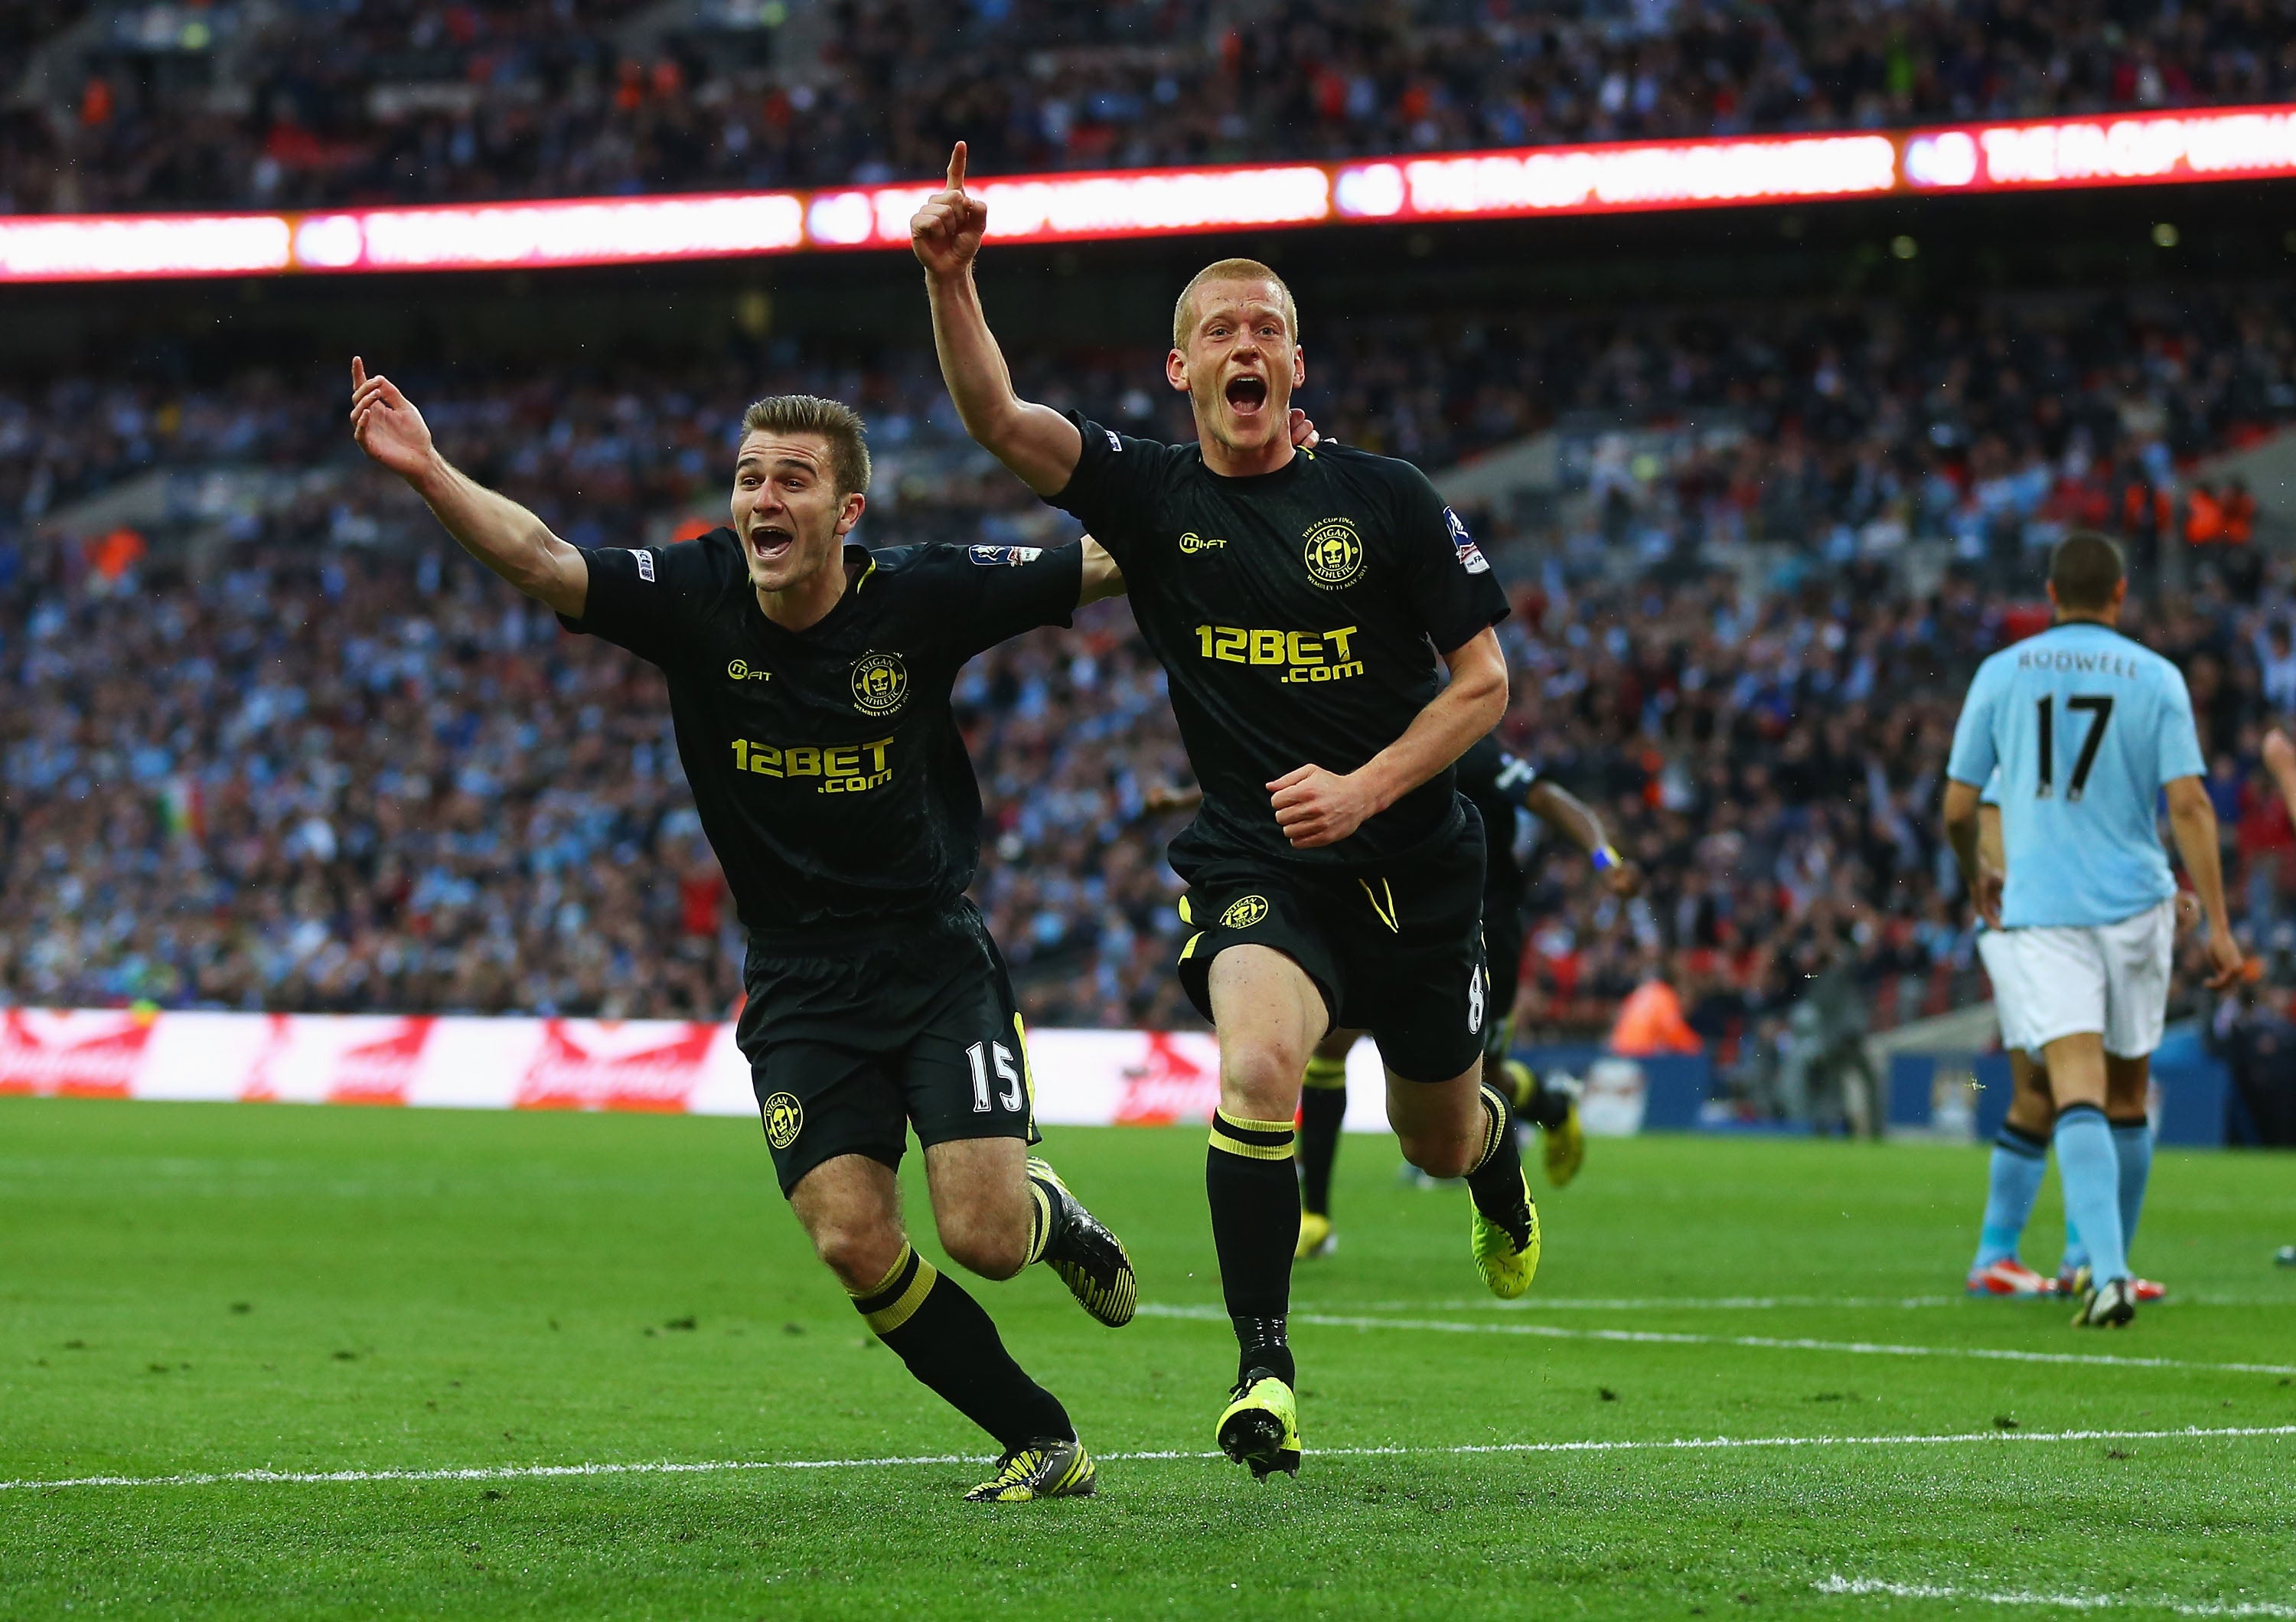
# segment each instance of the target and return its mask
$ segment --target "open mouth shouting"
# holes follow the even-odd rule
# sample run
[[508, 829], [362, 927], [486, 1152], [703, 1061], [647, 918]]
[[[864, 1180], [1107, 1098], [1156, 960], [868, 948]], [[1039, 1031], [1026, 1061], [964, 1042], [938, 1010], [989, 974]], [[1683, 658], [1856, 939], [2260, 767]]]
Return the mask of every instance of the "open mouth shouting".
[[774, 524], [758, 524], [747, 530], [745, 540], [753, 564], [770, 566], [784, 561], [790, 556], [795, 543], [793, 532]]
[[1256, 373], [1239, 373], [1228, 379], [1224, 390], [1224, 397], [1232, 413], [1242, 420], [1255, 420], [1266, 408], [1268, 392], [1267, 379]]

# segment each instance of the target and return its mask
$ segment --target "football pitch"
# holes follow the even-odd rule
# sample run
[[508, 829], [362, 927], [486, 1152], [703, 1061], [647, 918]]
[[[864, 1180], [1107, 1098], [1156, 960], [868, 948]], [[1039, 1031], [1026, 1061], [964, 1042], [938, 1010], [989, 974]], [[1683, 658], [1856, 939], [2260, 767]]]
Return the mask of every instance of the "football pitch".
[[[963, 1504], [985, 1443], [874, 1343], [783, 1209], [754, 1121], [0, 1099], [0, 1616], [1118, 1617], [2113, 1615], [2296, 1617], [2296, 1274], [2271, 1267], [2273, 1247], [2296, 1241], [2296, 1166], [2287, 1158], [2161, 1151], [2136, 1257], [2173, 1295], [2122, 1334], [2075, 1333], [2062, 1306], [1962, 1298], [1984, 1172], [1977, 1150], [1742, 1138], [1598, 1141], [1577, 1184], [1541, 1198], [1546, 1256], [1530, 1298], [1493, 1302], [1467, 1259], [1464, 1192], [1398, 1186], [1391, 1140], [1350, 1137], [1338, 1178], [1339, 1254], [1295, 1277], [1305, 1469], [1264, 1485], [1205, 1451], [1234, 1365], [1204, 1215], [1201, 1130], [1054, 1130], [1046, 1151], [1132, 1248], [1145, 1304], [1128, 1329], [1102, 1330], [1041, 1269], [1004, 1286], [969, 1280], [1025, 1364], [1064, 1399], [1103, 1467], [1098, 1499], [1004, 1508]], [[2026, 1257], [2054, 1264], [2054, 1176]]]

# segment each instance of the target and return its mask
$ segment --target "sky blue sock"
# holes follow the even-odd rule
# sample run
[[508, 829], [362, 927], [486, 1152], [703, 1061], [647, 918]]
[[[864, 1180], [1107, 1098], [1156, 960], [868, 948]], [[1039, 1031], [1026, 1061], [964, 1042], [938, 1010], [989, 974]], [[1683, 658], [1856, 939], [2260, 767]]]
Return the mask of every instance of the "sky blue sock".
[[2120, 1208], [2120, 1172], [2112, 1129], [2101, 1110], [2090, 1104], [2076, 1104], [2059, 1111], [2054, 1138], [2066, 1209], [2088, 1250], [2094, 1282], [2100, 1283], [2129, 1276], [2122, 1238]]
[[2082, 1242], [2069, 1211], [2065, 1222], [2064, 1250], [2060, 1271], [2068, 1273], [2089, 1264], [2089, 1257], [2087, 1248]]
[[2112, 1123], [2111, 1130], [2119, 1161], [2119, 1205], [2125, 1248], [2131, 1248], [2143, 1208], [2152, 1159], [2153, 1140], [2149, 1120], [2141, 1119], [2128, 1123]]
[[1997, 1137], [1990, 1159], [1988, 1193], [1979, 1245], [1972, 1270], [1981, 1269], [2001, 1259], [2014, 1257], [2046, 1170], [2046, 1143], [2005, 1123]]

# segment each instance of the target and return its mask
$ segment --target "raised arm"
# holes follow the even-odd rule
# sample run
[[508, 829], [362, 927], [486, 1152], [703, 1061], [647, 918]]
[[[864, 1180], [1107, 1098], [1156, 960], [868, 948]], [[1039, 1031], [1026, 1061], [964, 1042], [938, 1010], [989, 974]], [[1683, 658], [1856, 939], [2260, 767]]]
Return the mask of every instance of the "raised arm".
[[1642, 875], [1636, 863], [1620, 856], [1610, 844], [1600, 818], [1592, 807], [1562, 787], [1542, 778], [1533, 783], [1522, 799], [1526, 810], [1560, 831], [1594, 861], [1605, 884], [1616, 896], [1631, 897], [1642, 889]]
[[1268, 783], [1277, 823], [1295, 848], [1315, 848], [1350, 837], [1364, 823], [1445, 769], [1503, 718], [1507, 702], [1507, 666], [1495, 630], [1488, 628], [1443, 656], [1452, 676], [1447, 685], [1419, 712], [1402, 735], [1353, 773], [1340, 775], [1314, 764], [1303, 766]]
[[1039, 496], [1054, 496], [1067, 487], [1081, 455], [1082, 442], [1076, 425], [1049, 407], [1020, 400], [980, 302], [972, 269], [987, 224], [987, 205], [964, 191], [966, 144], [959, 142], [952, 152], [945, 189], [931, 196], [912, 220], [912, 247], [925, 270], [937, 353], [946, 385], [970, 436], [993, 454]]
[[580, 552], [555, 536], [537, 516], [516, 503], [474, 482], [439, 454], [420, 413], [386, 377], [367, 375], [361, 357], [352, 361], [353, 397], [350, 416], [354, 438], [371, 459], [401, 477], [425, 501], [443, 526], [466, 551], [523, 594], [572, 618], [580, 619], [587, 599], [588, 565]]
[[2225, 898], [2217, 817], [2201, 777], [2186, 776], [2170, 780], [2165, 788], [2172, 835], [2201, 902], [2209, 928], [2208, 947], [2212, 971], [2208, 983], [2213, 990], [2226, 990], [2240, 976], [2243, 959], [2233, 932]]

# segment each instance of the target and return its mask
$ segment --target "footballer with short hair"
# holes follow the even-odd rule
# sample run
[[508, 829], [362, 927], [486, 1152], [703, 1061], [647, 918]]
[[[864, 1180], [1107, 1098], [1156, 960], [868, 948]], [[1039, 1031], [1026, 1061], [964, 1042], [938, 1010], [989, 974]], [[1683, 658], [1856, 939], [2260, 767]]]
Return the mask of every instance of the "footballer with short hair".
[[988, 209], [965, 190], [961, 143], [946, 182], [913, 218], [912, 244], [924, 269], [943, 376], [968, 431], [1043, 498], [1078, 517], [1122, 569], [1140, 632], [1169, 676], [1173, 709], [1204, 799], [1200, 815], [1170, 845], [1169, 861], [1187, 883], [1179, 979], [1220, 1036], [1220, 1092], [1205, 1178], [1224, 1296], [1239, 1345], [1236, 1381], [1215, 1429], [1221, 1450], [1260, 1476], [1299, 1469], [1295, 1360], [1285, 1328], [1300, 1205], [1292, 1164], [1302, 1071], [1314, 1047], [1335, 1025], [1370, 1030], [1387, 1069], [1389, 1113], [1407, 1159], [1435, 1176], [1466, 1176], [1472, 1194], [1471, 1254], [1491, 1290], [1509, 1298], [1528, 1289], [1539, 1255], [1538, 1225], [1505, 1094], [1482, 1084], [1489, 991], [1479, 928], [1483, 876], [1482, 830], [1455, 787], [1452, 763], [1499, 720], [1506, 703], [1506, 666], [1493, 628], [1508, 610], [1484, 557], [1416, 467], [1342, 446], [1297, 447], [1285, 430], [1292, 392], [1306, 379], [1295, 302], [1279, 275], [1256, 261], [1224, 258], [1197, 274], [1177, 298], [1166, 381], [1189, 397], [1198, 433], [1186, 446], [1144, 441], [1018, 397], [972, 280]]
[[[1987, 963], [2012, 987], [2013, 1036], [2038, 1058], [2055, 1112], [2049, 1125], [2069, 1220], [2089, 1257], [2076, 1326], [2121, 1327], [2133, 1320], [2140, 1297], [2126, 1247], [2141, 1194], [2124, 1209], [2124, 1150], [2150, 1167], [2150, 1134], [2141, 1113], [2151, 1054], [2161, 1037], [2172, 960], [2177, 889], [2160, 838], [2156, 807], [2162, 803], [2206, 918], [2212, 989], [2231, 986], [2243, 965], [2226, 907], [2216, 823], [2188, 691], [2177, 666], [2118, 631], [2128, 589], [2120, 548], [2104, 535], [2076, 530], [2055, 544], [2048, 572], [2052, 626], [1985, 659], [1971, 684], [1949, 754], [1941, 818], [1982, 919], [2001, 936]], [[1997, 861], [1980, 850], [1982, 793], [1996, 775], [2002, 847]], [[2136, 1112], [2115, 1130], [2114, 1106]]]
[[1090, 1495], [1097, 1472], [1060, 1401], [1021, 1369], [975, 1298], [915, 1252], [902, 1225], [896, 1173], [912, 1126], [922, 1147], [936, 1226], [949, 1256], [991, 1280], [1046, 1261], [1093, 1316], [1112, 1327], [1130, 1321], [1137, 1290], [1126, 1249], [1029, 1149], [1037, 1141], [1024, 1034], [1002, 956], [965, 894], [978, 864], [981, 801], [949, 699], [955, 672], [980, 650], [1035, 627], [1067, 624], [1077, 606], [1122, 588], [1110, 556], [1090, 540], [1057, 550], [938, 545], [869, 549], [848, 542], [865, 507], [870, 468], [861, 418], [844, 404], [802, 395], [771, 396], [748, 407], [734, 468], [729, 526], [670, 547], [580, 548], [558, 538], [534, 513], [461, 474], [436, 449], [420, 414], [394, 385], [353, 361], [352, 431], [366, 455], [408, 482], [464, 549], [568, 626], [626, 647], [663, 671], [682, 764], [749, 938], [739, 1032], [782, 1192], [871, 1330], [930, 1388], [997, 1440], [998, 1469], [965, 1496], [992, 1503]]

